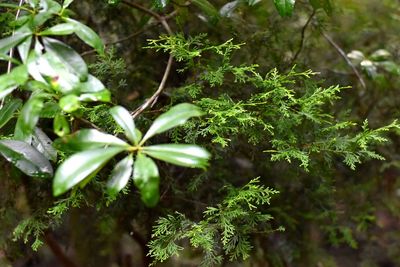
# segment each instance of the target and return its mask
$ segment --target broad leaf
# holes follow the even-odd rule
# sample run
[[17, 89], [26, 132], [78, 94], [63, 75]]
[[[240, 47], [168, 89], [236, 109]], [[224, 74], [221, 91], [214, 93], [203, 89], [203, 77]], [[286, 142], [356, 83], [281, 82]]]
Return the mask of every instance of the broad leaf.
[[129, 154], [128, 156], [123, 159], [117, 164], [115, 166], [111, 174], [110, 180], [109, 180], [107, 184], [108, 192], [111, 196], [116, 194], [124, 188], [127, 184], [132, 174], [133, 168], [133, 158], [132, 154]]
[[157, 166], [153, 160], [140, 153], [137, 156], [135, 161], [133, 177], [135, 184], [139, 189], [141, 193], [141, 199], [146, 205], [150, 207], [154, 207], [158, 203], [159, 199], [159, 174]]
[[28, 77], [28, 73], [27, 69], [25, 65], [20, 65], [22, 66], [15, 67], [10, 73], [2, 75], [0, 75], [0, 99], [2, 99], [10, 93], [18, 86], [23, 84], [27, 81]]
[[63, 7], [64, 9], [68, 7], [74, 0], [64, 0], [63, 3]]
[[82, 181], [87, 177], [97, 170], [103, 166], [113, 157], [125, 149], [122, 147], [107, 147], [109, 148], [104, 148], [89, 150], [75, 154], [70, 157], [61, 164], [56, 171], [55, 176], [53, 182], [53, 195], [58, 196], [64, 193]]
[[14, 117], [14, 113], [21, 107], [22, 103], [23, 102], [19, 99], [12, 99], [12, 100], [6, 103], [0, 111], [0, 129], [11, 119]]
[[69, 124], [66, 118], [61, 114], [59, 113], [55, 115], [53, 122], [53, 129], [56, 134], [61, 137], [70, 133], [70, 129]]
[[64, 137], [57, 142], [65, 149], [76, 151], [90, 150], [92, 149], [110, 147], [110, 146], [117, 147], [121, 147], [125, 149], [129, 148], [129, 144], [118, 138], [112, 135], [103, 133], [97, 130], [93, 129], [84, 129], [76, 132], [70, 135]]
[[11, 36], [1, 39], [0, 40], [0, 54], [4, 54], [8, 53], [10, 49], [16, 46], [22, 42], [32, 34], [30, 33], [16, 33]]
[[75, 111], [80, 108], [80, 101], [78, 96], [71, 94], [63, 97], [59, 100], [59, 104], [62, 110], [68, 113], [74, 112]]
[[18, 49], [19, 54], [23, 63], [26, 63], [28, 59], [29, 52], [32, 42], [32, 36], [30, 36], [17, 47]]
[[291, 16], [293, 12], [295, 3], [295, 0], [274, 0], [274, 2], [275, 6], [279, 13], [282, 17], [289, 16]]
[[142, 152], [154, 158], [171, 163], [176, 165], [195, 168], [204, 168], [208, 166], [208, 162], [210, 155], [208, 151], [200, 147], [195, 145], [181, 144], [162, 144], [153, 146], [143, 147]]
[[31, 98], [26, 102], [21, 111], [16, 124], [14, 135], [15, 139], [29, 142], [32, 133], [39, 119], [40, 113], [43, 107], [43, 98], [36, 96], [31, 96]]
[[45, 37], [43, 40], [46, 50], [51, 53], [55, 56], [66, 66], [73, 72], [77, 74], [81, 81], [86, 81], [88, 77], [88, 70], [87, 66], [85, 62], [79, 54], [69, 46], [64, 43], [52, 38]]
[[48, 159], [52, 161], [56, 161], [57, 159], [57, 151], [52, 147], [53, 142], [52, 141], [40, 128], [36, 127], [34, 130], [32, 137], [32, 146], [33, 146]]
[[99, 54], [104, 55], [104, 45], [101, 39], [100, 38], [92, 29], [78, 21], [68, 18], [66, 21], [75, 25], [75, 32], [78, 37], [87, 44], [95, 49]]
[[93, 93], [100, 92], [106, 90], [106, 89], [102, 82], [95, 77], [89, 74], [87, 81], [79, 83], [78, 86], [78, 92], [81, 93]]
[[177, 105], [173, 107], [168, 111], [158, 117], [153, 123], [145, 135], [141, 142], [142, 144], [151, 137], [155, 135], [166, 131], [177, 126], [184, 124], [189, 118], [204, 115], [200, 108], [192, 104], [183, 103]]
[[60, 23], [62, 24], [58, 24], [39, 33], [39, 35], [45, 36], [48, 35], [68, 35], [74, 33], [75, 29], [76, 29], [75, 24], [71, 23]]
[[0, 152], [8, 161], [12, 163], [23, 172], [29, 176], [36, 177], [51, 177], [53, 174], [53, 170], [52, 166], [48, 160], [38, 151], [33, 147], [26, 143], [21, 141], [11, 140], [0, 140]]
[[79, 98], [80, 101], [89, 102], [101, 101], [102, 102], [110, 102], [111, 100], [111, 92], [108, 90], [104, 90], [102, 91], [91, 93], [85, 93], [80, 95]]
[[141, 133], [135, 128], [135, 125], [133, 120], [130, 114], [126, 109], [121, 106], [116, 106], [112, 108], [111, 107], [110, 112], [112, 116], [119, 126], [124, 130], [125, 134], [131, 142], [133, 142], [136, 146], [139, 142], [141, 137]]

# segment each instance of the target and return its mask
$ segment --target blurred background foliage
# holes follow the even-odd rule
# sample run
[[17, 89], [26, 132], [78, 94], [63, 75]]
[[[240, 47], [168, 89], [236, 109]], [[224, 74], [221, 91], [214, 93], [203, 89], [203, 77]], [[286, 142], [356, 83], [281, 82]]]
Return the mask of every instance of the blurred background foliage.
[[[206, 207], [220, 202], [225, 195], [219, 189], [227, 184], [242, 186], [258, 175], [263, 184], [279, 191], [265, 211], [274, 217], [269, 234], [252, 234], [253, 248], [250, 258], [242, 262], [231, 263], [223, 261], [220, 266], [312, 266], [325, 267], [345, 266], [378, 267], [400, 266], [400, 181], [399, 136], [391, 132], [389, 145], [378, 146], [378, 152], [386, 157], [386, 161], [371, 160], [359, 165], [355, 172], [335, 157], [329, 165], [318, 153], [314, 158], [309, 173], [295, 164], [269, 161], [269, 156], [243, 136], [235, 135], [225, 147], [218, 143], [210, 145], [210, 139], [199, 137], [197, 142], [210, 148], [214, 156], [210, 169], [205, 173], [164, 165], [161, 171], [164, 178], [161, 201], [156, 209], [146, 209], [141, 205], [137, 194], [124, 194], [111, 204], [100, 193], [80, 192], [65, 200], [59, 200], [55, 209], [48, 182], [22, 176], [1, 159], [0, 200], [0, 266], [147, 266], [151, 260], [147, 256], [151, 230], [157, 219], [177, 210], [193, 220], [200, 220]], [[208, 13], [189, 1], [175, 0], [163, 9], [152, 8], [158, 14], [167, 16], [172, 31], [187, 37], [206, 33], [210, 44], [221, 44], [232, 38], [234, 44], [244, 44], [232, 54], [231, 64], [235, 66], [257, 64], [259, 73], [266, 73], [274, 68], [285, 74], [295, 65], [298, 73], [310, 69], [320, 74], [313, 77], [315, 83], [327, 87], [331, 85], [352, 86], [339, 94], [341, 98], [329, 107], [329, 112], [339, 118], [346, 117], [361, 124], [366, 118], [373, 129], [388, 123], [399, 117], [400, 53], [400, 6], [398, 0], [338, 0], [330, 2], [332, 8], [314, 10], [308, 1], [297, 1], [291, 17], [281, 17], [270, 0], [255, 1], [254, 5], [240, 4], [227, 11], [227, 1], [210, 0], [218, 13]], [[160, 35], [166, 34], [165, 29], [147, 13], [117, 1], [86, 0], [73, 2], [71, 9], [79, 19], [97, 31], [107, 45], [108, 54], [98, 58], [93, 51], [72, 38], [67, 41], [90, 62], [92, 72], [100, 78], [113, 93], [114, 101], [133, 110], [151, 95], [161, 79], [168, 57], [167, 53], [146, 48], [149, 39], [158, 39]], [[139, 119], [138, 124], [145, 125], [165, 106], [182, 99], [217, 98], [221, 95], [227, 94], [235, 101], [246, 99], [252, 92], [250, 88], [234, 82], [233, 77], [226, 77], [223, 85], [206, 88], [194, 96], [182, 95], [182, 88], [198, 80], [200, 73], [193, 69], [186, 71], [176, 71], [186, 66], [181, 62], [175, 62], [166, 87], [156, 106]], [[197, 251], [185, 250], [182, 257], [174, 257], [160, 266], [199, 266]], [[106, 130], [111, 120], [102, 106], [86, 110], [90, 120]], [[0, 36], [7, 36], [12, 32], [14, 14], [12, 9], [1, 8], [0, 17]], [[210, 53], [204, 55], [205, 64], [218, 64], [219, 57]], [[34, 252], [30, 246], [37, 238], [46, 244]], [[151, 9], [149, 1], [134, 1], [140, 5]], [[23, 236], [26, 232], [25, 226], [32, 231], [25, 243]], [[180, 133], [171, 132], [170, 138], [179, 138]], [[273, 231], [283, 225], [285, 232]], [[299, 83], [299, 91], [306, 85]], [[54, 253], [58, 249], [67, 252]], [[66, 216], [63, 209], [70, 210]]]

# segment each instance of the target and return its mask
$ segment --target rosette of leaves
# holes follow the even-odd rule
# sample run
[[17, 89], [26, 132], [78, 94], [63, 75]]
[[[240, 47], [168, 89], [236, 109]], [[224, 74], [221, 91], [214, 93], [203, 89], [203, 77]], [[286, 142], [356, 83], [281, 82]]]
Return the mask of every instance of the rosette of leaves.
[[71, 135], [61, 138], [59, 143], [63, 148], [79, 152], [74, 154], [63, 162], [56, 171], [53, 183], [53, 192], [55, 196], [59, 196], [78, 184], [85, 183], [96, 175], [110, 159], [121, 153], [128, 154], [115, 165], [107, 185], [109, 194], [115, 195], [127, 185], [128, 181], [132, 178], [141, 195], [141, 199], [146, 205], [151, 207], [157, 205], [159, 198], [159, 185], [160, 181], [158, 168], [153, 158], [180, 166], [196, 168], [203, 168], [207, 166], [210, 155], [206, 150], [198, 146], [189, 144], [163, 144], [144, 146], [145, 142], [152, 137], [184, 123], [191, 117], [203, 115], [201, 111], [197, 106], [187, 103], [183, 103], [175, 106], [155, 120], [144, 136], [135, 126], [133, 119], [125, 108], [118, 106], [111, 108], [110, 112], [116, 123], [122, 128], [129, 143], [115, 136], [92, 129], [82, 129]]

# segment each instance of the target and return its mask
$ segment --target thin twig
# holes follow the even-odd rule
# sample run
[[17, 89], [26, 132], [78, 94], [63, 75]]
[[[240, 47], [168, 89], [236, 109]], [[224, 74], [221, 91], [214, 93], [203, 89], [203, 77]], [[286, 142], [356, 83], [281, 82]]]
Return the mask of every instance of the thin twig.
[[290, 65], [294, 65], [293, 64], [297, 59], [302, 50], [304, 45], [305, 35], [306, 30], [313, 18], [315, 14], [315, 9], [313, 9], [313, 10], [307, 21], [303, 27], [302, 26], [301, 37], [300, 44], [298, 49], [296, 53], [292, 59], [290, 63]]
[[[14, 52], [14, 50], [15, 49], [11, 48], [9, 54], [9, 58], [10, 58], [8, 62], [7, 69], [7, 73], [8, 75], [11, 71], [12, 67], [12, 60]], [[15, 19], [16, 21], [19, 17], [21, 10], [21, 8], [24, 2], [24, 0], [20, 0], [19, 5], [19, 7], [16, 13]], [[5, 98], [2, 98], [0, 104], [0, 111], [3, 108], [4, 104]], [[15, 31], [13, 28], [12, 37], [15, 33]]]
[[323, 36], [335, 49], [343, 58], [345, 61], [350, 67], [360, 82], [363, 88], [366, 89], [366, 85], [365, 82], [360, 74], [354, 65], [340, 46], [328, 35], [323, 31], [321, 29], [320, 31]]

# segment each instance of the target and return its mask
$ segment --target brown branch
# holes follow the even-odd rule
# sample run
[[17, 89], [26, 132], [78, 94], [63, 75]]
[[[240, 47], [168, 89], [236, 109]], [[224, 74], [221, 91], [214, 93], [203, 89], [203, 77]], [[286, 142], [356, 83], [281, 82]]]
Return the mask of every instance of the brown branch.
[[53, 235], [51, 232], [46, 232], [44, 238], [45, 238], [45, 242], [50, 249], [63, 267], [79, 267], [71, 259], [67, 257], [60, 245], [58, 244]]
[[335, 49], [343, 58], [347, 64], [348, 65], [349, 65], [353, 72], [356, 76], [360, 82], [363, 88], [366, 89], [366, 85], [365, 82], [360, 74], [356, 68], [343, 50], [333, 39], [322, 30], [320, 30], [320, 31], [323, 36]]
[[307, 21], [303, 27], [302, 26], [301, 37], [300, 44], [298, 49], [296, 53], [292, 59], [290, 63], [290, 65], [294, 65], [293, 64], [297, 59], [302, 50], [304, 45], [305, 35], [306, 29], [307, 29], [315, 14], [315, 9], [313, 9], [313, 10]]

